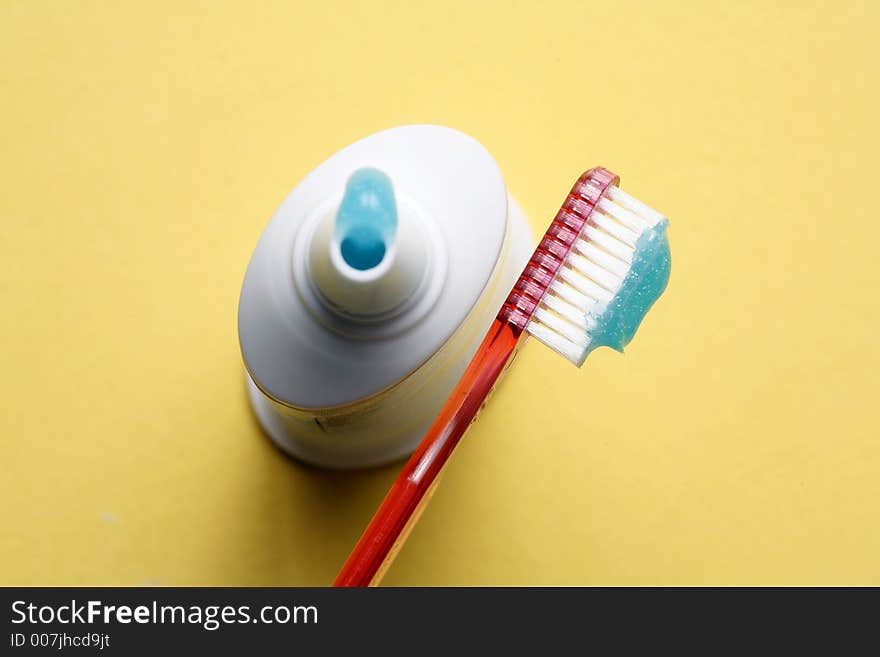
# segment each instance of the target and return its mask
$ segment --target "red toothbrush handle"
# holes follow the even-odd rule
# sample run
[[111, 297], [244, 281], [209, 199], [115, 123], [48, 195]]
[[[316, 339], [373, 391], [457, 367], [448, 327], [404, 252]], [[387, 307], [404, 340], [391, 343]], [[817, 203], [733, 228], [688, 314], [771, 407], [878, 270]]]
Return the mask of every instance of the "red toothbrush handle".
[[411, 530], [430, 494], [440, 472], [460, 439], [478, 412], [514, 351], [518, 341], [596, 205], [609, 185], [616, 185], [620, 178], [600, 166], [587, 171], [579, 177], [510, 293], [464, 374], [415, 452], [406, 464], [335, 580], [334, 586], [364, 586], [377, 584]]
[[336, 578], [334, 586], [366, 586], [378, 584], [418, 518], [442, 469], [462, 436], [481, 408], [489, 393], [515, 350], [521, 331], [509, 323], [496, 318], [463, 375], [420, 444], [406, 464]]

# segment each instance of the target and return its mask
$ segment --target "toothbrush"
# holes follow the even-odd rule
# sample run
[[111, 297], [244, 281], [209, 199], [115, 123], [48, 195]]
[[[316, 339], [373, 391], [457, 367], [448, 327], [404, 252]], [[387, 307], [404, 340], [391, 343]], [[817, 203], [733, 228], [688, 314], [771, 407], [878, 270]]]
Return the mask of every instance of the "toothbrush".
[[588, 171], [578, 179], [510, 293], [464, 373], [426, 435], [401, 472], [337, 576], [333, 586], [377, 586], [409, 534], [431, 496], [443, 468], [468, 426], [475, 418], [501, 374], [511, 362], [520, 343], [531, 335], [579, 367], [593, 349], [605, 345], [620, 351], [630, 341], [646, 313], [666, 287], [670, 266], [665, 217], [619, 189], [619, 177], [599, 166]]

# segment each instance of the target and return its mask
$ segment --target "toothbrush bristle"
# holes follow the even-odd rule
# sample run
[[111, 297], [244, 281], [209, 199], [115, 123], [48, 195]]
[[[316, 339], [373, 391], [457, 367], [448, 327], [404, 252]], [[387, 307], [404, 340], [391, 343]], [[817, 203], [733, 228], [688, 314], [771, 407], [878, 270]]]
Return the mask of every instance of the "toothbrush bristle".
[[[579, 367], [594, 346], [592, 332], [596, 327], [596, 322], [621, 289], [632, 268], [639, 238], [666, 219], [662, 215], [619, 189], [617, 176], [603, 169], [594, 169], [580, 178], [530, 263], [536, 270], [546, 270], [540, 261], [545, 252], [560, 262], [552, 271], [525, 271], [516, 288], [520, 293], [515, 305], [522, 314], [529, 314], [524, 330]], [[564, 222], [566, 232], [556, 225], [561, 215], [565, 218], [566, 213], [576, 214], [580, 222]], [[547, 284], [536, 286], [522, 280], [541, 273]]]

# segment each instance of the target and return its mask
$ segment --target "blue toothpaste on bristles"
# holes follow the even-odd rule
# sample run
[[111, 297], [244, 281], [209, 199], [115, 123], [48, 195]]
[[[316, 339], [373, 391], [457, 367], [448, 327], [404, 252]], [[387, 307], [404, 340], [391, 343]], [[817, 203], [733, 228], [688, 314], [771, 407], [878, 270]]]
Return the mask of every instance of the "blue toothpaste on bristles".
[[609, 185], [590, 212], [588, 219], [526, 328], [529, 333], [579, 366], [595, 348], [606, 346], [621, 352], [632, 339], [646, 314], [665, 289], [669, 279], [671, 260], [666, 232], [669, 221], [662, 215], [613, 185]]

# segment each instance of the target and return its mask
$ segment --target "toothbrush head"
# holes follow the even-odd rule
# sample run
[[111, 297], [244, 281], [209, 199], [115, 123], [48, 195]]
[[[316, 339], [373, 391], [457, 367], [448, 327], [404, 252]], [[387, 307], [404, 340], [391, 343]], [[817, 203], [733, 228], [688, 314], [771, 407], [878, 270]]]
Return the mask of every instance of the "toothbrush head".
[[632, 338], [645, 315], [666, 287], [670, 270], [670, 253], [666, 233], [668, 222], [665, 217], [619, 189], [619, 177], [600, 166], [587, 171], [576, 182], [501, 310], [498, 318], [530, 334], [579, 367], [596, 347], [608, 346], [620, 352]]

